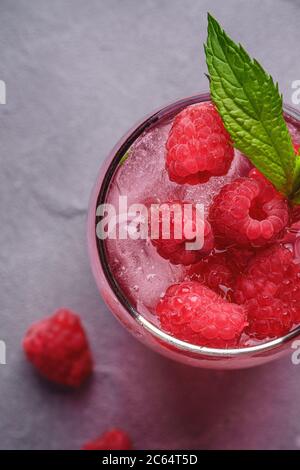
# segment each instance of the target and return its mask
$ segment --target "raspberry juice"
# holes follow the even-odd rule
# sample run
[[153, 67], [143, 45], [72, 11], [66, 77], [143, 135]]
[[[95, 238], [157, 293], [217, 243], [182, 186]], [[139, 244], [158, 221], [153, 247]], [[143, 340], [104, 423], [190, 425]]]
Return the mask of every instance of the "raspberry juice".
[[[205, 214], [207, 214], [214, 197], [219, 193], [223, 186], [239, 177], [247, 176], [253, 167], [245, 155], [235, 149], [233, 161], [227, 174], [223, 176], [212, 177], [206, 182], [198, 185], [180, 184], [171, 181], [165, 166], [166, 142], [175, 117], [186, 105], [186, 102], [165, 108], [169, 111], [157, 115], [144, 129], [138, 127], [119, 150], [119, 161], [114, 170], [110, 170], [109, 182], [101, 200], [115, 207], [117, 219], [116, 226], [127, 227], [130, 220], [130, 214], [124, 215], [124, 207], [120, 208], [120, 198], [126, 197], [127, 208], [134, 204], [161, 204], [168, 201], [188, 201], [203, 205]], [[107, 237], [103, 244], [105, 263], [116, 288], [120, 290], [128, 305], [155, 327], [161, 330], [161, 325], [156, 313], [156, 306], [165, 293], [169, 286], [190, 279], [193, 267], [173, 263], [159, 255], [149, 238], [145, 239], [130, 237], [117, 237]], [[284, 234], [284, 243], [292, 250], [295, 261], [300, 261], [300, 245], [297, 246], [298, 226], [296, 221]], [[300, 145], [300, 125], [287, 111], [285, 117], [294, 143]], [[238, 347], [251, 347], [265, 341], [251, 338], [244, 332]], [[194, 97], [189, 104], [199, 101], [199, 97]], [[111, 302], [106, 293], [105, 299], [111, 307]], [[230, 290], [224, 294], [230, 299]], [[99, 220], [99, 213], [95, 225]]]

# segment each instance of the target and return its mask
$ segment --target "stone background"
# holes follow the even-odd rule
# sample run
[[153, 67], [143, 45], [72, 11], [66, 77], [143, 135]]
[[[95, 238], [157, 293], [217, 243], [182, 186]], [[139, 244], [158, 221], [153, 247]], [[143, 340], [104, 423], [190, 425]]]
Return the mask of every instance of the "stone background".
[[[86, 216], [90, 192], [102, 161], [120, 136], [140, 117], [167, 102], [207, 89], [205, 60], [202, 45], [206, 36], [206, 11], [211, 11], [231, 35], [248, 49], [279, 82], [286, 102], [291, 102], [291, 82], [299, 78], [300, 5], [298, 0], [97, 0], [0, 0], [0, 78], [7, 84], [7, 104], [0, 107], [0, 338], [7, 342], [7, 366], [0, 366], [0, 448], [5, 449], [77, 449], [85, 441], [113, 425], [121, 426], [131, 434], [137, 448], [284, 449], [300, 447], [300, 369], [293, 365], [289, 357], [256, 369], [231, 372], [214, 372], [189, 368], [161, 357], [142, 346], [122, 328], [108, 311], [98, 293], [90, 270], [86, 246]], [[95, 377], [80, 391], [73, 393], [62, 392], [39, 378], [24, 359], [20, 344], [24, 332], [31, 323], [63, 305], [80, 312], [89, 335], [96, 362]]]

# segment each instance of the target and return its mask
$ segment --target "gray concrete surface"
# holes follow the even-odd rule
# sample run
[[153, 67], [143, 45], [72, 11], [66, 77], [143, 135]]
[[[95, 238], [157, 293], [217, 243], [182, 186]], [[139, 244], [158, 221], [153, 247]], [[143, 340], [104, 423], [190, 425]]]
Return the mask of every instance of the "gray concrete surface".
[[[226, 373], [196, 370], [174, 363], [155, 354], [133, 339], [114, 319], [99, 296], [90, 271], [86, 247], [86, 216], [90, 192], [101, 162], [119, 137], [140, 117], [166, 102], [206, 89], [205, 64], [202, 45], [206, 35], [206, 11], [211, 11], [234, 38], [242, 43], [280, 83], [286, 101], [291, 102], [291, 82], [299, 78], [300, 5], [298, 0], [142, 0], [0, 0], [0, 78], [7, 84], [7, 104], [0, 106], [0, 337], [7, 345], [7, 365], [0, 365], [0, 449], [74, 449], [112, 425], [122, 426], [131, 434], [137, 448], [276, 449], [298, 448], [300, 444], [300, 368], [291, 364], [290, 357], [256, 369]], [[80, 312], [90, 338], [96, 362], [95, 377], [81, 390], [74, 393], [63, 393], [39, 378], [24, 359], [20, 345], [23, 334], [30, 323], [63, 305]]]

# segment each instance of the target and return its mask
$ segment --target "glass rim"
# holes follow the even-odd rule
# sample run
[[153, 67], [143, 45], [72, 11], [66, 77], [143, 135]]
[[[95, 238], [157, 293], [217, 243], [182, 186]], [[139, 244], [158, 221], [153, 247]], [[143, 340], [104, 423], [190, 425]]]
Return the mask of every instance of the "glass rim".
[[[97, 223], [96, 208], [101, 204], [106, 203], [106, 196], [113, 176], [123, 156], [139, 136], [147, 129], [162, 119], [172, 115], [175, 109], [180, 109], [192, 104], [210, 100], [210, 93], [204, 92], [185, 98], [174, 101], [151, 113], [142, 119], [121, 138], [109, 154], [107, 160], [108, 164], [104, 171], [104, 175], [100, 174], [98, 178], [91, 197], [88, 226], [88, 234], [89, 240], [94, 250], [90, 250], [91, 263], [96, 262], [92, 258], [97, 251], [98, 257], [97, 262], [112, 292], [117, 300], [134, 321], [167, 346], [171, 346], [180, 351], [198, 356], [202, 356], [218, 358], [241, 357], [270, 351], [275, 350], [284, 344], [289, 343], [300, 334], [300, 325], [296, 327], [284, 336], [255, 345], [238, 348], [213, 348], [192, 344], [179, 339], [162, 330], [148, 320], [133, 307], [122, 290], [109, 267], [109, 265], [106, 255], [105, 243], [96, 236], [96, 227]], [[300, 123], [300, 112], [291, 106], [284, 103], [284, 112]]]

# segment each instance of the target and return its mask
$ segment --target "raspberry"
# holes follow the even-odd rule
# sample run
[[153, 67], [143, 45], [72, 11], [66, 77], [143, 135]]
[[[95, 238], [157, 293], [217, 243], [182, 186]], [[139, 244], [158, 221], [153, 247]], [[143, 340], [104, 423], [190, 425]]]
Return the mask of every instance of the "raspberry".
[[250, 247], [231, 246], [227, 248], [226, 254], [229, 265], [230, 264], [231, 268], [236, 275], [242, 273], [248, 265], [249, 261], [254, 255], [258, 251]]
[[234, 150], [228, 133], [225, 128], [221, 118], [216, 109], [212, 103], [207, 102], [189, 106], [182, 111], [176, 116], [167, 141], [166, 148], [166, 167], [170, 180], [182, 184], [187, 183], [192, 185], [207, 182], [210, 177], [225, 175], [230, 167], [234, 154]]
[[96, 439], [87, 443], [83, 446], [83, 450], [132, 450], [132, 444], [127, 434], [123, 431], [119, 429], [115, 428], [106, 432], [100, 436]]
[[65, 309], [60, 309], [52, 316], [42, 320], [32, 325], [29, 329], [23, 341], [23, 348], [28, 358], [40, 373], [49, 380], [65, 386], [74, 387], [80, 386], [85, 379], [89, 376], [92, 371], [92, 359], [86, 335], [80, 321], [79, 317], [70, 311]]
[[237, 277], [245, 268], [249, 260], [253, 255], [253, 251], [250, 249], [235, 247], [231, 247], [225, 252], [215, 252], [204, 258], [199, 262], [191, 266], [187, 274], [188, 279], [197, 281], [205, 285], [223, 297], [230, 298], [230, 292], [233, 288]]
[[237, 346], [241, 334], [247, 324], [246, 319], [245, 309], [238, 305], [226, 301], [213, 291], [206, 287], [195, 281], [187, 281], [182, 283], [170, 286], [164, 296], [157, 305], [156, 311], [161, 323], [162, 328], [179, 339], [198, 345], [223, 348], [233, 347]]
[[231, 290], [234, 284], [235, 274], [233, 267], [229, 262], [226, 253], [222, 252], [223, 253], [214, 253], [211, 255], [204, 258], [199, 263], [195, 264], [188, 270], [188, 279], [197, 281], [201, 283], [223, 296], [229, 288]]
[[260, 191], [259, 198], [261, 203], [265, 203], [273, 199], [273, 198], [278, 196], [278, 192], [268, 179], [261, 173], [256, 168], [252, 168], [248, 174], [249, 178], [256, 180], [259, 185], [260, 189]]
[[[158, 220], [157, 229], [157, 237], [154, 238], [154, 234], [150, 234], [152, 244], [156, 247], [157, 251], [163, 258], [167, 259], [174, 264], [190, 265], [198, 261], [213, 249], [214, 239], [210, 224], [201, 218], [200, 214], [197, 215], [197, 210], [195, 205], [178, 201], [164, 203], [158, 207], [159, 212], [154, 213], [151, 209], [150, 214], [150, 223], [154, 222], [156, 215]], [[204, 235], [203, 245], [201, 249], [197, 250], [196, 249], [190, 250], [186, 249], [186, 243], [194, 241], [198, 232], [199, 237]], [[179, 228], [181, 233], [176, 233]], [[186, 204], [190, 204], [188, 210]]]
[[236, 242], [241, 245], [248, 246], [262, 246], [279, 238], [289, 221], [289, 215], [288, 202], [272, 187], [265, 187], [261, 180], [247, 177], [241, 177], [223, 187], [219, 193], [214, 199], [210, 208], [209, 219], [212, 225], [216, 238], [220, 238], [224, 243]]
[[292, 224], [297, 223], [299, 223], [300, 219], [300, 205], [296, 205], [292, 207], [291, 212], [291, 218]]
[[300, 322], [300, 266], [295, 264], [293, 259], [293, 255], [290, 250], [280, 245], [275, 245], [255, 255], [249, 263], [247, 270], [237, 280], [233, 298], [239, 304], [244, 305], [247, 311], [249, 324], [248, 331], [249, 335], [261, 339], [277, 337], [284, 335], [290, 330], [293, 324]]
[[247, 330], [248, 335], [258, 339], [275, 338], [279, 337], [287, 333], [291, 329], [292, 321], [288, 311], [283, 303], [278, 299], [269, 297], [265, 297], [262, 295], [257, 295], [257, 297], [249, 300], [246, 304], [247, 313], [250, 326]]

